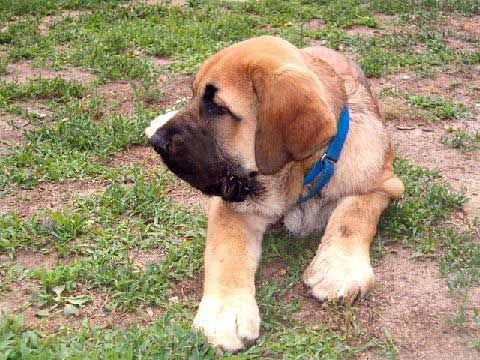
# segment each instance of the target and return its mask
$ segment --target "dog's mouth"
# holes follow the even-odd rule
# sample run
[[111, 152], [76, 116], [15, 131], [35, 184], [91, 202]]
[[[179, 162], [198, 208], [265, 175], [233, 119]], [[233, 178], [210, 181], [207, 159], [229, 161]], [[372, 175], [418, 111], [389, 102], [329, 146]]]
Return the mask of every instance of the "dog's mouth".
[[221, 196], [225, 201], [232, 202], [243, 202], [249, 197], [253, 197], [258, 195], [260, 187], [256, 179], [236, 176], [227, 174], [228, 175], [223, 176], [217, 181], [207, 184], [202, 184], [195, 181], [197, 179], [184, 179], [192, 186], [196, 188], [206, 195], [213, 196]]
[[219, 162], [215, 162], [205, 167], [190, 161], [185, 161], [177, 162], [166, 156], [162, 156], [162, 160], [173, 173], [193, 187], [197, 189], [206, 195], [211, 196], [221, 196], [225, 201], [234, 202], [243, 202], [249, 197], [258, 196], [261, 188], [257, 178], [257, 173], [251, 173], [247, 175], [236, 175], [244, 173], [240, 168], [232, 166], [232, 162], [227, 166]]
[[241, 178], [234, 176], [227, 176], [222, 179], [220, 189], [221, 196], [224, 200], [232, 202], [243, 202], [248, 196], [257, 195], [258, 191], [258, 183], [254, 180], [241, 179]]

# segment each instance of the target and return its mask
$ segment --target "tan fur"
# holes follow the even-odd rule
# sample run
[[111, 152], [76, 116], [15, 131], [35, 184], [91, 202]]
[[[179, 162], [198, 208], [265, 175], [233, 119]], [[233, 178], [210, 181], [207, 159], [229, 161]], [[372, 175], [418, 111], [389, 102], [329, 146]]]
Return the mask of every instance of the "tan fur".
[[[403, 185], [393, 172], [393, 151], [383, 123], [381, 106], [358, 66], [337, 52], [321, 47], [300, 50], [283, 40], [272, 37], [261, 37], [239, 43], [223, 50], [205, 62], [194, 81], [194, 97], [199, 97], [207, 83], [219, 88], [215, 100], [226, 105], [243, 119], [239, 122], [223, 121], [216, 124], [216, 135], [225, 152], [239, 161], [247, 171], [260, 171], [258, 178], [264, 191], [261, 196], [238, 203], [227, 203], [219, 198], [211, 199], [205, 255], [205, 274], [204, 295], [194, 322], [195, 327], [203, 330], [211, 342], [228, 350], [242, 349], [245, 343], [258, 337], [260, 319], [255, 299], [254, 275], [260, 257], [262, 236], [268, 224], [284, 216], [284, 223], [292, 232], [304, 235], [327, 226], [314, 260], [304, 273], [303, 280], [310, 288], [313, 295], [320, 299], [353, 299], [359, 294], [365, 294], [373, 283], [374, 277], [369, 257], [369, 247], [376, 230], [379, 217], [390, 201], [403, 193]], [[296, 200], [310, 191], [302, 185], [303, 177], [313, 163], [319, 159], [329, 139], [334, 136], [339, 115], [345, 103], [349, 106], [351, 116], [349, 133], [333, 178], [317, 197], [299, 205]]]

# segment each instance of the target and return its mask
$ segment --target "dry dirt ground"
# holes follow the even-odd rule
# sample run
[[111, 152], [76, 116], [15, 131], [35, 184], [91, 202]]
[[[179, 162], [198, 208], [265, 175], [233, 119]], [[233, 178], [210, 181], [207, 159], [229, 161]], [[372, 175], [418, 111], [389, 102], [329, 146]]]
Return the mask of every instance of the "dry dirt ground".
[[[458, 310], [458, 299], [449, 293], [445, 281], [440, 275], [437, 264], [432, 260], [413, 260], [411, 251], [396, 245], [387, 247], [387, 255], [380, 261], [375, 261], [376, 284], [370, 295], [357, 305], [356, 319], [365, 330], [365, 337], [382, 335], [385, 328], [390, 329], [392, 338], [400, 348], [399, 359], [480, 359], [480, 353], [468, 346], [476, 335], [465, 331], [459, 331], [448, 325], [447, 319]], [[447, 127], [480, 131], [480, 66], [473, 74], [441, 74], [434, 78], [423, 78], [410, 72], [369, 79], [378, 93], [387, 87], [418, 94], [447, 95], [468, 105], [474, 112], [473, 117], [436, 123], [412, 119], [387, 106], [387, 112], [394, 115], [389, 117], [387, 124], [398, 155], [417, 165], [439, 171], [443, 178], [456, 188], [466, 187], [470, 201], [465, 204], [464, 211], [458, 214], [464, 221], [480, 217], [480, 170], [479, 151], [463, 152], [440, 144], [439, 140]], [[0, 210], [16, 210], [22, 218], [40, 209], [57, 209], [69, 204], [74, 195], [88, 195], [96, 191], [105, 189], [105, 181], [88, 178], [57, 183], [44, 182], [31, 190], [17, 189], [0, 198]], [[152, 322], [162, 309], [154, 306], [142, 308], [136, 313], [111, 313], [104, 310], [105, 299], [99, 293], [91, 292], [92, 300], [83, 310], [93, 325], [108, 322], [111, 326], [124, 327], [132, 323], [145, 324]], [[64, 325], [65, 318], [60, 312], [47, 319], [34, 317], [36, 310], [29, 308], [28, 298], [32, 295], [30, 282], [19, 279], [12, 285], [18, 290], [0, 298], [0, 310], [24, 310], [28, 325], [55, 331]], [[79, 69], [68, 69], [57, 72], [34, 66], [26, 60], [9, 66], [10, 73], [0, 76], [1, 80], [25, 83], [28, 79], [38, 77], [52, 78], [56, 76], [86, 82], [94, 80], [94, 75]], [[134, 111], [133, 92], [129, 82], [113, 81], [99, 86], [98, 93], [109, 101], [105, 110], [126, 113]], [[132, 164], [141, 164], [145, 167], [155, 169], [161, 166], [156, 154], [149, 147], [141, 145], [130, 147], [114, 156], [111, 161], [111, 167]], [[191, 77], [180, 75], [170, 75], [159, 84], [166, 96], [156, 106], [160, 108], [172, 108], [177, 100], [189, 97]], [[331, 321], [318, 303], [308, 297], [299, 285], [290, 296], [298, 298], [302, 305], [298, 318], [313, 323]], [[204, 211], [208, 199], [180, 181], [169, 192], [175, 202]], [[53, 254], [18, 252], [15, 259], [17, 264], [31, 268], [53, 266], [58, 259]], [[1, 114], [0, 119], [0, 155], [5, 155], [7, 145], [23, 143], [21, 133], [8, 127], [8, 121], [17, 115]], [[201, 287], [199, 274], [197, 280], [179, 286], [180, 292], [171, 296], [172, 303], [180, 296], [196, 300], [200, 298]], [[162, 255], [158, 249], [133, 252], [134, 260], [138, 266], [153, 262]], [[452, 25], [469, 34], [480, 34], [479, 16], [466, 23], [451, 19]], [[480, 300], [479, 289], [473, 289], [460, 300], [477, 307]], [[374, 30], [359, 25], [348, 30], [353, 34], [371, 35]], [[361, 354], [362, 359], [379, 358], [375, 352]], [[13, 261], [2, 254], [0, 264]], [[469, 86], [449, 87], [455, 81]], [[76, 319], [70, 325], [79, 327], [82, 319]], [[285, 271], [280, 264], [271, 271]], [[159, 59], [160, 64], [169, 59]]]

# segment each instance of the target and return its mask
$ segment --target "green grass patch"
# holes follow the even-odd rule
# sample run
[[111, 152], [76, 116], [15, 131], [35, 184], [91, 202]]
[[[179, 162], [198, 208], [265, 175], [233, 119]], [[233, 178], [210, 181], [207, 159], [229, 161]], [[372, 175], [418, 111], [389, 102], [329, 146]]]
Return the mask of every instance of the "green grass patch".
[[9, 60], [17, 61], [23, 59], [44, 58], [53, 52], [53, 44], [45, 37], [40, 34], [39, 23], [38, 19], [28, 18], [23, 18], [9, 25], [5, 32], [0, 32], [0, 45], [6, 50], [8, 50], [8, 56]]
[[[344, 1], [316, 2], [271, 0], [251, 1], [242, 2], [230, 1], [190, 1], [186, 6], [169, 6], [165, 4], [149, 5], [140, 2], [133, 6], [123, 7], [105, 5], [96, 7], [94, 12], [75, 17], [67, 16], [50, 24], [48, 34], [44, 36], [40, 34], [38, 18], [27, 18], [9, 26], [6, 32], [0, 34], [0, 44], [4, 44], [10, 59], [36, 59], [50, 66], [76, 65], [93, 72], [103, 79], [151, 79], [159, 71], [169, 70], [192, 73], [196, 71], [201, 62], [215, 52], [233, 43], [255, 36], [268, 34], [280, 36], [299, 46], [307, 45], [311, 38], [323, 40], [332, 47], [357, 51], [360, 55], [359, 62], [368, 76], [375, 76], [407, 69], [426, 71], [432, 67], [444, 67], [478, 63], [478, 55], [449, 48], [446, 44], [447, 35], [439, 32], [436, 26], [442, 21], [442, 9], [432, 6], [427, 8], [436, 10], [417, 13], [412, 17], [421, 31], [414, 33], [400, 31], [373, 37], [349, 36], [343, 29], [357, 25], [376, 27], [380, 24], [372, 14], [381, 7], [380, 2]], [[176, 63], [157, 68], [145, 55], [175, 58]], [[319, 29], [306, 29], [305, 24], [314, 19], [320, 19], [324, 25]], [[424, 49], [418, 52], [414, 45], [424, 45]], [[421, 19], [432, 17], [435, 13], [434, 20], [421, 22]]]
[[406, 117], [411, 119], [415, 119], [419, 121], [428, 121], [437, 122], [449, 119], [464, 119], [472, 116], [472, 110], [462, 103], [457, 103], [447, 98], [440, 96], [432, 96], [411, 94], [406, 92], [397, 90], [393, 88], [386, 88], [381, 91], [380, 95], [387, 106], [387, 117]]
[[0, 7], [2, 10], [0, 17], [1, 20], [9, 20], [21, 16], [42, 16], [56, 14], [60, 11], [65, 10], [92, 10], [101, 7], [109, 6], [113, 8], [113, 6], [127, 1], [117, 0], [48, 0], [0, 0]]
[[41, 181], [57, 181], [69, 178], [80, 178], [90, 175], [96, 175], [109, 174], [110, 170], [102, 164], [109, 156], [131, 144], [139, 144], [145, 141], [143, 130], [153, 117], [153, 112], [140, 110], [133, 115], [127, 116], [112, 114], [103, 118], [101, 122], [98, 121], [99, 100], [93, 97], [88, 102], [74, 101], [63, 107], [56, 108], [55, 114], [48, 118], [48, 121], [33, 129], [24, 131], [24, 137], [28, 140], [27, 144], [11, 147], [9, 157], [0, 157], [0, 191], [6, 191], [12, 183], [24, 188], [32, 188]]
[[7, 61], [6, 57], [0, 56], [0, 75], [4, 75], [8, 74], [8, 69], [7, 67], [8, 63], [8, 59]]
[[39, 332], [24, 328], [20, 318], [1, 317], [0, 336], [5, 340], [0, 345], [0, 350], [6, 359], [27, 358], [63, 359], [67, 358], [84, 359], [100, 358], [117, 359], [151, 358], [162, 359], [219, 359], [298, 358], [335, 359], [347, 358], [368, 348], [377, 347], [381, 342], [372, 341], [361, 347], [354, 347], [346, 344], [343, 337], [330, 332], [326, 326], [307, 326], [295, 322], [289, 326], [281, 326], [261, 337], [258, 343], [242, 354], [235, 355], [227, 353], [221, 355], [213, 348], [209, 346], [203, 336], [191, 330], [191, 316], [184, 309], [178, 308], [160, 317], [155, 323], [143, 328], [133, 326], [125, 330], [107, 329], [89, 326], [88, 323], [84, 323], [81, 330], [58, 335], [44, 336]]
[[[56, 66], [77, 65], [95, 73], [104, 79], [129, 79], [138, 78], [147, 79], [155, 75], [156, 70], [150, 60], [138, 54], [137, 49], [145, 55], [175, 58], [179, 63], [166, 66], [166, 69], [185, 72], [195, 72], [199, 63], [218, 50], [235, 42], [255, 36], [267, 34], [279, 35], [298, 45], [305, 45], [309, 32], [304, 28], [303, 23], [319, 17], [329, 26], [340, 28], [356, 25], [377, 26], [377, 22], [368, 9], [359, 5], [361, 1], [350, 2], [342, 0], [327, 3], [307, 2], [296, 0], [283, 1], [275, 0], [242, 2], [216, 1], [190, 1], [186, 6], [148, 5], [140, 3], [127, 7], [97, 6], [91, 14], [85, 13], [78, 17], [67, 16], [50, 24], [47, 36], [40, 35], [38, 18], [29, 18], [9, 26], [6, 32], [0, 34], [0, 43], [5, 45], [11, 59], [34, 58]], [[53, 51], [60, 45], [64, 45], [64, 50]]]
[[440, 182], [440, 175], [435, 172], [411, 166], [407, 161], [396, 159], [395, 164], [396, 172], [404, 182], [406, 190], [402, 199], [392, 203], [382, 215], [377, 236], [377, 245], [380, 247], [393, 241], [400, 241], [402, 245], [413, 249], [413, 257], [418, 258], [435, 258], [439, 264], [440, 273], [445, 277], [450, 290], [461, 290], [467, 287], [474, 287], [480, 285], [480, 249], [474, 223], [471, 229], [461, 232], [450, 226], [441, 224], [467, 201], [463, 191], [457, 192], [453, 190], [447, 184]]
[[368, 2], [372, 10], [392, 15], [403, 14], [419, 14], [422, 16], [432, 16], [446, 12], [458, 12], [465, 15], [474, 15], [478, 13], [478, 2], [475, 0], [446, 0], [442, 1], [434, 0], [370, 0]]
[[21, 318], [14, 319], [3, 316], [0, 325], [0, 336], [3, 340], [0, 344], [0, 351], [4, 359], [32, 358], [43, 359], [64, 359], [68, 358], [85, 359], [103, 358], [108, 359], [133, 359], [139, 357], [165, 359], [183, 359], [187, 357], [193, 359], [215, 358], [215, 349], [211, 348], [203, 337], [190, 330], [190, 322], [185, 320], [185, 316], [178, 312], [174, 314], [170, 312], [161, 317], [153, 324], [142, 329], [134, 326], [126, 330], [116, 330], [92, 327], [85, 323], [80, 331], [72, 331], [59, 335], [45, 336], [34, 330], [24, 329]]
[[460, 103], [455, 103], [448, 99], [441, 97], [433, 97], [421, 95], [409, 95], [408, 98], [408, 103], [412, 106], [421, 109], [427, 110], [431, 116], [431, 120], [435, 121], [456, 118], [462, 118], [466, 117], [469, 113], [468, 108], [464, 104]]
[[413, 71], [424, 73], [429, 76], [436, 71], [443, 69], [450, 69], [458, 71], [459, 68], [478, 63], [478, 57], [475, 53], [471, 53], [452, 48], [446, 44], [447, 36], [438, 31], [436, 27], [433, 28], [429, 27], [414, 33], [399, 30], [393, 33], [389, 32], [378, 36], [365, 39], [356, 43], [353, 49], [360, 54], [358, 63], [362, 68], [367, 76], [373, 76], [378, 77], [389, 73], [393, 73], [403, 71]]
[[[0, 251], [14, 256], [16, 249], [54, 249], [60, 257], [71, 256], [79, 257], [77, 261], [68, 265], [60, 263], [52, 270], [42, 269], [35, 270], [30, 274], [39, 279], [41, 284], [40, 294], [38, 299], [43, 307], [54, 304], [55, 294], [54, 289], [59, 286], [63, 286], [65, 291], [72, 291], [79, 287], [110, 289], [112, 294], [109, 307], [113, 309], [119, 306], [132, 309], [138, 301], [159, 304], [164, 303], [160, 295], [171, 286], [172, 282], [192, 275], [201, 265], [203, 239], [205, 222], [203, 217], [195, 216], [182, 207], [174, 205], [163, 193], [168, 190], [166, 186], [167, 178], [163, 176], [148, 184], [142, 170], [137, 168], [117, 172], [113, 177], [118, 180], [113, 183], [101, 194], [92, 198], [79, 199], [72, 209], [55, 210], [36, 214], [26, 219], [21, 219], [14, 213], [4, 214], [0, 223]], [[159, 247], [163, 255], [158, 262], [150, 265], [145, 271], [139, 268], [128, 254], [131, 249], [146, 250]], [[132, 184], [122, 185], [122, 180]]]
[[476, 132], [475, 134], [470, 134], [464, 130], [460, 129], [453, 129], [449, 128], [440, 139], [440, 143], [448, 147], [459, 149], [465, 152], [468, 152], [476, 150], [480, 141], [480, 132]]
[[380, 223], [380, 228], [385, 236], [395, 239], [404, 239], [408, 241], [424, 231], [436, 226], [439, 222], [445, 219], [456, 210], [460, 209], [462, 205], [466, 200], [464, 193], [452, 190], [450, 186], [440, 181], [440, 175], [436, 172], [412, 166], [405, 160], [395, 159], [395, 171], [404, 183], [406, 190], [401, 200], [393, 202], [383, 214]]
[[31, 80], [28, 84], [20, 85], [15, 83], [3, 82], [0, 83], [0, 109], [8, 109], [8, 105], [10, 105], [12, 101], [21, 100], [54, 100], [58, 102], [67, 102], [73, 99], [80, 99], [85, 95], [87, 91], [86, 87], [74, 81], [68, 81], [60, 77], [56, 77], [52, 79], [47, 79], [39, 78]]

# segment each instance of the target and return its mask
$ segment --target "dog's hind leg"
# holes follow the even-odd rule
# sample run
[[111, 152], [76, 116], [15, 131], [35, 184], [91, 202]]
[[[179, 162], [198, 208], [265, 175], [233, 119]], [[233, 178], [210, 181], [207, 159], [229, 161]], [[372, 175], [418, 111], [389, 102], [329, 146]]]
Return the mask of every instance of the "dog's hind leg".
[[230, 351], [235, 351], [244, 348], [245, 343], [258, 339], [260, 320], [258, 307], [256, 303], [254, 278], [258, 262], [260, 258], [262, 237], [268, 222], [265, 218], [253, 215], [238, 213], [228, 208], [221, 198], [213, 198], [210, 203], [208, 218], [208, 231], [205, 250], [205, 272], [204, 293], [194, 323], [194, 327], [203, 331], [207, 337], [210, 343]]
[[374, 283], [374, 274], [370, 262], [369, 250], [371, 241], [375, 234], [381, 212], [387, 207], [391, 199], [400, 195], [403, 191], [403, 184], [394, 176], [383, 182], [381, 188], [370, 193], [354, 196], [347, 196], [340, 201], [330, 217], [322, 241], [312, 262], [306, 270], [303, 276], [304, 283], [309, 287], [311, 294], [320, 300], [329, 300], [342, 299], [348, 301], [355, 299], [359, 295], [364, 295]]

